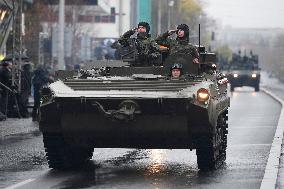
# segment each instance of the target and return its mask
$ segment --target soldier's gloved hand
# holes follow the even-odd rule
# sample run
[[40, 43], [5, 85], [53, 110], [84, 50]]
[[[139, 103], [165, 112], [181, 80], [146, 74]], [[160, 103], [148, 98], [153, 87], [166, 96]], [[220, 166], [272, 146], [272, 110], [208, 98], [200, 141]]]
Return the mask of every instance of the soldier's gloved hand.
[[133, 35], [136, 31], [135, 27], [134, 29], [132, 29], [128, 31], [123, 34], [124, 37], [131, 37], [129, 36]]
[[157, 59], [158, 57], [158, 55], [153, 53], [154, 54], [152, 54], [149, 56], [153, 59]]
[[198, 64], [199, 62], [198, 58], [194, 58], [193, 61], [193, 63]]
[[168, 33], [168, 35], [172, 35], [172, 34], [176, 33], [177, 30], [169, 30]]
[[136, 30], [139, 28], [134, 27], [136, 28], [131, 29], [134, 33], [138, 31]]
[[118, 41], [116, 41], [110, 45], [111, 48], [116, 49], [119, 47]]
[[129, 29], [129, 34], [133, 35], [136, 31], [137, 30], [132, 30], [134, 29], [130, 30]]

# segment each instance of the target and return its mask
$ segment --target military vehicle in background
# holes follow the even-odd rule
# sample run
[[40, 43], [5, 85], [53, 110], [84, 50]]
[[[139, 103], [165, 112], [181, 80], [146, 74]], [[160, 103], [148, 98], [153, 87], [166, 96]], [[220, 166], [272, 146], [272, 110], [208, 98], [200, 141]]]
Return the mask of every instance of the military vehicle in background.
[[232, 61], [226, 64], [225, 63], [221, 64], [220, 68], [224, 74], [225, 74], [229, 81], [231, 86], [230, 89], [232, 93], [236, 87], [248, 86], [252, 87], [256, 90], [254, 91], [259, 91], [260, 77], [260, 73], [261, 69], [259, 68], [258, 61], [258, 55], [253, 54], [252, 50], [249, 56], [246, 55], [246, 54], [242, 56], [240, 50], [238, 54], [234, 53], [232, 59]]
[[[78, 75], [56, 81], [42, 90], [42, 102], [40, 110], [40, 116], [39, 127], [43, 134], [43, 140], [49, 167], [56, 169], [64, 169], [78, 166], [92, 158], [94, 148], [128, 148], [151, 149], [196, 149], [198, 168], [204, 170], [218, 168], [226, 160], [228, 108], [230, 100], [227, 94], [227, 83], [225, 78], [215, 70], [215, 54], [205, 52], [205, 48], [200, 48], [200, 64], [193, 64], [191, 56], [177, 53], [168, 57], [160, 64], [143, 67], [136, 67], [137, 59], [134, 51], [122, 56], [128, 65], [121, 66], [105, 67], [82, 70]], [[182, 77], [173, 79], [170, 74], [171, 67], [177, 63], [182, 65]]]

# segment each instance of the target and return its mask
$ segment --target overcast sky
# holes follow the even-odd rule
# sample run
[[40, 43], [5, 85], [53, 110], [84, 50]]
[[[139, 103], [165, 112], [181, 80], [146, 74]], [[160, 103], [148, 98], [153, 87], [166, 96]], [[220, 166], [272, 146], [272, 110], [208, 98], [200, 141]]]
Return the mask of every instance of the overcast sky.
[[217, 19], [217, 21], [220, 21], [223, 26], [229, 25], [233, 27], [252, 28], [284, 28], [284, 0], [204, 0], [207, 4], [205, 10], [208, 14], [210, 16]]

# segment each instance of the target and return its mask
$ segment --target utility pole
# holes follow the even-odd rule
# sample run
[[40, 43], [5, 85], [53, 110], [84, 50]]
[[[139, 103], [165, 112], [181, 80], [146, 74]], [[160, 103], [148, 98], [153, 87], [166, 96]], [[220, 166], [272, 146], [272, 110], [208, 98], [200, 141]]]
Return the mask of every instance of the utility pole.
[[13, 33], [12, 46], [12, 71], [11, 69], [12, 77], [12, 87], [16, 86], [15, 85], [16, 75], [16, 66], [15, 68], [16, 61], [15, 57], [16, 35], [16, 13], [17, 15], [16, 5], [14, 1], [12, 3], [13, 10], [12, 14], [13, 26], [12, 35]]
[[167, 6], [166, 4], [167, 9], [166, 7], [167, 11], [167, 28], [169, 31], [170, 27], [170, 13], [169, 4], [169, 0], [167, 0]]
[[171, 20], [172, 15], [173, 17], [172, 13], [173, 9], [172, 11], [175, 1], [173, 0], [167, 0], [167, 6], [168, 14], [167, 12], [168, 16], [168, 30], [172, 29], [171, 28], [172, 23]]
[[60, 0], [59, 3], [59, 15], [58, 26], [59, 30], [58, 35], [58, 68], [56, 69], [61, 70], [65, 70], [64, 52], [64, 30], [65, 22], [64, 18], [65, 12], [65, 0]]
[[119, 36], [123, 35], [122, 34], [122, 26], [123, 22], [122, 19], [123, 21], [122, 16], [123, 12], [122, 5], [122, 0], [119, 0], [119, 15], [118, 13], [119, 17], [119, 27], [118, 25], [119, 29], [118, 27], [119, 32]]
[[161, 34], [161, 20], [162, 16], [160, 15], [162, 15], [161, 11], [162, 7], [162, 1], [160, 0], [158, 0], [158, 13], [157, 28], [157, 34]]
[[131, 0], [131, 4], [130, 17], [130, 27], [132, 28], [136, 27], [137, 22], [137, 18], [138, 12], [137, 14], [138, 8], [138, 4], [137, 0]]
[[19, 53], [19, 57], [18, 72], [19, 81], [18, 84], [18, 90], [20, 93], [21, 89], [21, 70], [22, 60], [22, 56], [23, 50], [22, 52], [23, 46], [22, 36], [23, 32], [23, 0], [20, 0], [20, 25], [19, 38], [20, 42]]

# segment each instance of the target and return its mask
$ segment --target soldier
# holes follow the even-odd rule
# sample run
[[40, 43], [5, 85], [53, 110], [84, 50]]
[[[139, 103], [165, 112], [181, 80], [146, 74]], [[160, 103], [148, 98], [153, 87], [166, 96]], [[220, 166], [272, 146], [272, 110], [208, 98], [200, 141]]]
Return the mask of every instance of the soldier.
[[53, 80], [50, 75], [50, 74], [46, 68], [45, 68], [41, 65], [39, 65], [37, 69], [34, 71], [33, 76], [32, 82], [34, 89], [34, 104], [32, 114], [32, 119], [33, 121], [37, 121], [39, 108], [40, 106], [40, 100], [41, 98], [40, 91], [44, 85], [48, 85], [47, 84], [52, 82]]
[[[193, 63], [199, 63], [199, 54], [196, 47], [189, 43], [189, 27], [185, 24], [179, 24], [176, 30], [170, 30], [163, 34], [162, 34], [156, 38], [156, 42], [160, 45], [161, 45], [165, 46], [169, 48], [169, 52], [170, 56], [172, 54], [179, 53], [190, 54], [193, 58]], [[175, 40], [168, 37], [175, 33], [177, 34], [177, 38]]]
[[171, 70], [171, 77], [174, 78], [179, 78], [182, 74], [182, 65], [178, 63], [176, 63], [172, 65]]
[[11, 78], [12, 78], [11, 72], [12, 66], [10, 62], [2, 62], [2, 67], [0, 71], [0, 81], [2, 85], [0, 86], [1, 98], [0, 107], [0, 111], [7, 116], [6, 113], [7, 113], [7, 109], [10, 104], [10, 98], [9, 100], [10, 91], [12, 86], [12, 82]]
[[21, 76], [21, 88], [19, 105], [20, 111], [21, 114], [23, 118], [29, 117], [28, 106], [29, 102], [29, 98], [31, 94], [32, 77], [32, 73], [33, 75], [31, 68], [32, 70], [31, 64], [27, 63], [23, 65], [23, 68]]
[[[139, 22], [138, 27], [128, 31], [123, 34], [118, 40], [119, 43], [124, 47], [130, 46], [131, 37], [133, 40], [137, 51], [138, 61], [139, 65], [144, 66], [149, 66], [149, 64], [154, 63], [160, 56], [159, 47], [155, 40], [151, 39], [151, 37], [149, 33], [150, 29], [150, 25], [146, 22]], [[137, 31], [137, 36], [135, 37], [134, 35]]]

